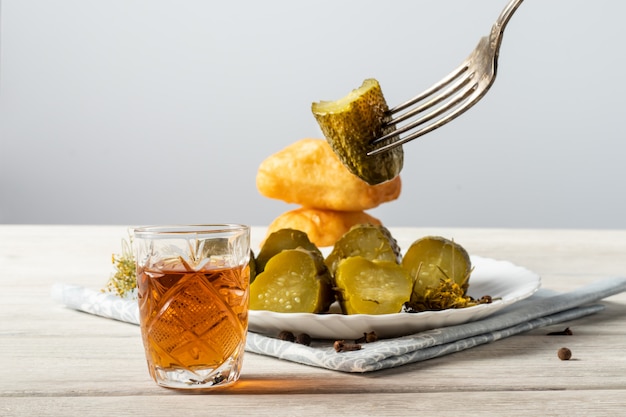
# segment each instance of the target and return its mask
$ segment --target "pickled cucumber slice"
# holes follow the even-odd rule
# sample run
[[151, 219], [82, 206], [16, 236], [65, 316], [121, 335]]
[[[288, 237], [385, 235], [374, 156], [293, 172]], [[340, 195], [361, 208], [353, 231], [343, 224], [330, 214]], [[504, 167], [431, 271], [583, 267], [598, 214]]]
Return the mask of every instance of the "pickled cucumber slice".
[[256, 274], [263, 272], [268, 261], [274, 256], [284, 250], [289, 249], [295, 249], [299, 247], [321, 254], [319, 248], [309, 240], [308, 235], [302, 231], [294, 229], [285, 228], [276, 231], [270, 234], [264, 242], [256, 259]]
[[371, 185], [382, 183], [396, 177], [402, 169], [404, 153], [401, 145], [388, 151], [371, 156], [366, 156], [368, 152], [396, 140], [395, 136], [375, 145], [370, 145], [371, 141], [385, 134], [393, 132], [394, 127], [383, 128], [383, 123], [388, 108], [378, 81], [374, 79], [366, 79], [360, 87], [352, 91], [346, 96], [336, 101], [322, 101], [312, 104], [312, 111], [324, 135], [334, 151], [349, 171]]
[[259, 273], [250, 287], [250, 308], [256, 310], [267, 310], [284, 313], [302, 312], [307, 313], [318, 313], [327, 311], [331, 304], [335, 299], [331, 284], [330, 276], [321, 256], [316, 252], [299, 248], [297, 249], [286, 249], [275, 255], [268, 261], [263, 272]]
[[463, 247], [451, 240], [437, 236], [427, 236], [416, 241], [411, 245], [403, 257], [402, 264], [414, 281], [409, 306], [416, 311], [433, 310], [438, 310], [456, 307], [464, 307], [471, 299], [466, 294], [469, 284], [469, 279], [471, 272], [471, 263], [469, 255]]
[[249, 264], [250, 276], [250, 285], [255, 280], [257, 272], [255, 255], [253, 250], [250, 250]]
[[387, 228], [381, 225], [362, 224], [360, 225], [355, 225], [336, 242], [330, 254], [326, 257], [325, 262], [333, 276], [336, 274], [336, 270], [340, 261], [347, 258], [355, 256], [361, 256], [370, 260], [384, 260], [397, 263], [401, 262], [401, 250], [396, 241]]
[[343, 260], [339, 263], [335, 277], [336, 287], [339, 303], [344, 314], [369, 314], [373, 315], [397, 313], [401, 311], [403, 304], [409, 300], [412, 287], [412, 280], [407, 271], [400, 265], [393, 261], [369, 260], [361, 256], [354, 256]]

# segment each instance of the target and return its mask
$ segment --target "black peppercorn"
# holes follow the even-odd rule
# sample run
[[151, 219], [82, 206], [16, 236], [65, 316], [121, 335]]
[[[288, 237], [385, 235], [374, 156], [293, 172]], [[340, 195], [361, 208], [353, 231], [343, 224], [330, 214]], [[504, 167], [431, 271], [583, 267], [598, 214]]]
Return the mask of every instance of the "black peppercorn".
[[558, 350], [557, 354], [560, 360], [568, 360], [572, 357], [572, 353], [570, 349], [565, 347], [563, 347]]
[[281, 331], [278, 336], [278, 339], [285, 341], [293, 342], [295, 341], [295, 337], [293, 333], [289, 331]]
[[308, 346], [311, 344], [311, 338], [308, 334], [304, 333], [302, 333], [298, 335], [295, 340], [296, 343]]

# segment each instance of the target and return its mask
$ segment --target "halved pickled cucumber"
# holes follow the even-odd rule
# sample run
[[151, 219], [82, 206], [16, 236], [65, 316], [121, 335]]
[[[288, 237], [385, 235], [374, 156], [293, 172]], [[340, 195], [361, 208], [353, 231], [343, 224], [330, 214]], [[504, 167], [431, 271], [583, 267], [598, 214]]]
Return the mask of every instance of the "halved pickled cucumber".
[[253, 250], [250, 250], [249, 262], [250, 278], [250, 285], [255, 280], [257, 272], [256, 261], [255, 255]]
[[463, 307], [471, 299], [466, 294], [469, 284], [469, 279], [471, 272], [471, 263], [469, 255], [463, 247], [451, 240], [437, 236], [427, 236], [416, 241], [411, 245], [403, 257], [402, 264], [414, 281], [409, 306], [416, 311], [431, 310], [438, 310], [456, 307]]
[[335, 277], [336, 289], [338, 293], [338, 300], [344, 314], [368, 314], [373, 315], [397, 313], [401, 311], [403, 304], [409, 300], [411, 294], [412, 280], [407, 271], [400, 265], [392, 261], [370, 260], [360, 256], [355, 256], [343, 260], [339, 263]]
[[387, 151], [371, 156], [366, 156], [368, 152], [396, 140], [395, 136], [375, 145], [371, 145], [371, 141], [393, 131], [394, 127], [383, 128], [383, 124], [388, 108], [378, 81], [374, 79], [366, 79], [359, 88], [352, 91], [344, 98], [334, 101], [322, 101], [312, 104], [312, 111], [324, 135], [334, 151], [348, 170], [368, 183], [374, 185], [390, 180], [399, 174], [403, 166], [403, 148], [399, 146]]
[[334, 277], [339, 262], [344, 259], [355, 256], [361, 256], [370, 260], [384, 260], [399, 263], [401, 259], [401, 250], [396, 241], [387, 228], [381, 225], [363, 224], [359, 225], [355, 225], [336, 242], [331, 253], [326, 257], [325, 262]]
[[295, 249], [299, 247], [308, 250], [316, 252], [322, 255], [318, 247], [310, 241], [306, 233], [299, 230], [286, 228], [275, 231], [268, 236], [264, 242], [256, 259], [256, 274], [263, 272], [268, 261], [274, 256], [284, 250], [289, 249]]
[[304, 312], [309, 313], [318, 313], [327, 311], [335, 297], [331, 284], [330, 275], [321, 255], [313, 251], [298, 248], [284, 250], [269, 259], [263, 272], [259, 273], [250, 287], [250, 308], [254, 310], [267, 310], [284, 313]]

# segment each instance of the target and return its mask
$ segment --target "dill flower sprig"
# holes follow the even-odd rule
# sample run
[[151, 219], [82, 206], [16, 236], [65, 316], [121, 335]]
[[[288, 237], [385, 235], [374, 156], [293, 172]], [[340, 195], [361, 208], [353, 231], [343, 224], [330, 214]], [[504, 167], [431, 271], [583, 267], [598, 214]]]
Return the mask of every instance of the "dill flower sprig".
[[132, 249], [132, 238], [128, 240], [122, 240], [122, 254], [112, 254], [112, 262], [115, 268], [115, 272], [110, 278], [106, 286], [103, 290], [104, 291], [117, 293], [119, 296], [124, 297], [131, 295], [136, 288], [136, 274], [135, 261]]

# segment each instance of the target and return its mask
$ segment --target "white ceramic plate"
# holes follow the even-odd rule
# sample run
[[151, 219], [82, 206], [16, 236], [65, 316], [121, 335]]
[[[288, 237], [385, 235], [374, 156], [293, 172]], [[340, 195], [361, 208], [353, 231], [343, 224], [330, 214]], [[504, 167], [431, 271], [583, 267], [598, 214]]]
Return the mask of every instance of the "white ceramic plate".
[[[346, 315], [330, 313], [324, 314], [294, 313], [278, 313], [269, 311], [251, 310], [249, 317], [249, 329], [254, 332], [271, 336], [275, 336], [283, 330], [291, 331], [295, 333], [308, 333], [312, 338], [331, 339], [355, 339], [363, 336], [365, 332], [375, 331], [380, 338], [396, 337], [415, 333], [426, 330], [465, 323], [482, 319], [505, 307], [530, 296], [540, 288], [541, 281], [538, 275], [524, 268], [505, 261], [472, 256], [471, 259], [474, 269], [470, 279], [469, 294], [475, 298], [488, 295], [498, 299], [491, 303], [460, 309], [453, 309], [415, 313], [402, 313], [382, 315]], [[339, 311], [336, 304], [331, 307], [331, 311]]]

